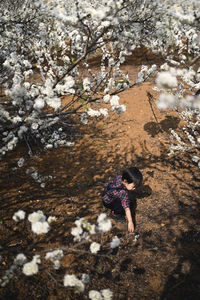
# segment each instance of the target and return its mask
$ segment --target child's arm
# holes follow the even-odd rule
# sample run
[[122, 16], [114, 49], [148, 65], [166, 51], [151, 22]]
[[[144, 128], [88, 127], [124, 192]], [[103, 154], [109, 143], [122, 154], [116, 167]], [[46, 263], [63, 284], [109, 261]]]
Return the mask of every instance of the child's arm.
[[134, 230], [134, 225], [132, 220], [132, 216], [131, 213], [130, 208], [126, 208], [125, 211], [126, 216], [128, 221], [128, 228], [129, 232], [133, 232]]

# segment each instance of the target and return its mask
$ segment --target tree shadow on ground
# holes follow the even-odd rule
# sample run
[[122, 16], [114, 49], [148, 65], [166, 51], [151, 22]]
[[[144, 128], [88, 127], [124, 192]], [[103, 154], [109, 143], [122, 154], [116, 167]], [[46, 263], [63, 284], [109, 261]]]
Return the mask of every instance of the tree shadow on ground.
[[148, 185], [143, 184], [134, 191], [130, 191], [128, 192], [130, 201], [130, 205], [131, 213], [134, 225], [135, 230], [137, 230], [136, 213], [137, 215], [137, 204], [139, 199], [142, 199], [148, 197], [152, 194], [152, 190], [150, 186]]
[[[164, 195], [164, 200], [162, 206], [157, 210], [157, 214], [151, 215], [151, 220], [155, 225], [155, 229], [143, 232], [143, 239], [142, 243], [143, 249], [147, 249], [156, 254], [160, 251], [167, 253], [169, 248], [174, 249], [174, 256], [178, 258], [172, 262], [170, 268], [175, 265], [167, 279], [164, 288], [158, 299], [165, 300], [194, 299], [196, 300], [200, 298], [200, 247], [200, 217], [199, 212], [200, 208], [199, 185], [200, 181], [199, 174], [199, 170], [197, 164], [191, 161], [192, 152], [178, 155], [170, 158], [164, 155], [164, 150], [163, 154], [159, 157], [152, 155], [147, 160], [143, 158], [139, 157], [135, 160], [138, 166], [142, 169], [148, 167], [150, 170], [146, 173], [154, 179], [155, 171], [159, 171], [160, 180], [166, 181], [168, 189]], [[156, 229], [159, 223], [163, 227]], [[164, 173], [163, 172], [163, 167], [166, 166]], [[170, 205], [174, 202], [175, 206]], [[159, 194], [162, 198], [162, 193]], [[144, 152], [146, 151], [144, 147]]]
[[[199, 213], [198, 212], [198, 217], [196, 216], [196, 220], [199, 226], [198, 227], [190, 225], [187, 231], [182, 231], [180, 237], [178, 237], [176, 241], [176, 245], [177, 253], [180, 258], [176, 266], [169, 276], [161, 296], [160, 300], [182, 300], [194, 299], [195, 300], [200, 299], [200, 225], [198, 221]], [[188, 218], [189, 220], [191, 215], [194, 221], [194, 215], [196, 215], [200, 205], [194, 211], [193, 217], [190, 208]], [[182, 212], [186, 215], [188, 209], [181, 208]]]
[[[183, 242], [183, 238], [187, 232], [196, 238], [199, 231], [199, 201], [197, 196], [199, 184], [198, 167], [191, 162], [189, 155], [178, 157], [169, 158], [163, 145], [163, 152], [159, 156], [154, 154], [143, 145], [142, 156], [136, 155], [133, 147], [133, 161], [127, 163], [126, 152], [123, 156], [115, 152], [110, 147], [110, 154], [104, 154], [104, 149], [109, 146], [108, 141], [111, 138], [94, 126], [90, 132], [83, 132], [83, 138], [74, 149], [58, 149], [44, 153], [38, 153], [38, 158], [31, 160], [22, 168], [16, 170], [17, 160], [25, 153], [9, 153], [3, 166], [5, 171], [0, 174], [1, 218], [4, 224], [0, 227], [1, 232], [2, 257], [11, 262], [15, 254], [23, 252], [31, 259], [33, 249], [44, 252], [61, 245], [68, 247], [72, 246], [73, 238], [70, 231], [76, 219], [83, 217], [95, 222], [97, 217], [103, 210], [101, 199], [101, 193], [106, 183], [114, 176], [121, 173], [124, 168], [135, 165], [149, 176], [149, 179], [159, 181], [163, 186], [162, 191], [155, 191], [154, 184], [147, 184], [148, 179], [145, 179], [143, 186], [135, 192], [134, 199], [135, 222], [141, 238], [135, 243], [131, 235], [127, 235], [126, 230], [117, 229], [115, 223], [111, 232], [100, 237], [108, 245], [114, 234], [121, 238], [120, 250], [113, 254], [108, 250], [109, 246], [102, 251], [103, 255], [96, 258], [88, 254], [88, 246], [82, 245], [80, 253], [74, 258], [73, 252], [67, 252], [70, 258], [69, 263], [65, 257], [64, 264], [70, 273], [91, 273], [91, 285], [100, 290], [104, 286], [109, 286], [115, 295], [115, 299], [141, 298], [156, 299], [162, 294], [167, 297], [176, 291], [175, 296], [179, 293], [178, 289], [182, 286], [182, 271], [178, 273], [177, 280], [174, 285], [170, 276], [187, 267], [186, 277], [191, 275], [193, 280], [199, 266], [195, 265], [195, 260], [199, 258], [198, 242]], [[47, 235], [37, 237], [32, 234], [28, 221], [16, 223], [12, 220], [12, 215], [19, 209], [23, 209], [28, 214], [41, 209], [47, 216], [52, 215], [57, 217], [56, 223], [51, 225], [51, 229]], [[25, 281], [26, 287], [22, 292], [20, 280], [17, 284], [12, 282], [5, 288], [4, 295], [12, 295], [12, 290], [18, 293], [18, 299], [32, 299], [26, 294], [31, 280], [21, 278]], [[25, 177], [26, 169], [31, 167], [34, 162], [35, 169], [45, 176], [52, 174], [52, 180], [47, 181], [45, 189], [41, 188], [39, 183], [34, 181], [31, 176]], [[61, 290], [54, 299], [87, 299], [72, 292], [74, 291], [67, 291], [53, 281], [52, 288]], [[146, 283], [159, 271], [166, 280], [164, 291], [160, 291], [155, 283]], [[63, 280], [66, 269], [64, 268], [54, 274], [56, 278]], [[50, 274], [46, 274], [46, 284], [50, 294], [55, 295], [48, 282]], [[35, 298], [42, 299], [41, 289], [34, 288]], [[190, 287], [186, 285], [185, 293], [191, 291]], [[1, 272], [5, 272], [7, 265], [2, 268]], [[194, 297], [199, 293], [192, 292]], [[189, 174], [192, 179], [188, 181]], [[43, 277], [40, 284], [44, 283]], [[133, 285], [127, 285], [131, 281]], [[156, 268], [158, 261], [160, 265]]]
[[178, 125], [180, 121], [181, 120], [177, 117], [171, 116], [165, 116], [167, 117], [163, 120], [159, 122], [149, 122], [144, 125], [144, 129], [151, 137], [155, 137], [156, 135], [160, 133], [165, 132], [169, 133], [171, 128], [173, 130], [178, 128]]

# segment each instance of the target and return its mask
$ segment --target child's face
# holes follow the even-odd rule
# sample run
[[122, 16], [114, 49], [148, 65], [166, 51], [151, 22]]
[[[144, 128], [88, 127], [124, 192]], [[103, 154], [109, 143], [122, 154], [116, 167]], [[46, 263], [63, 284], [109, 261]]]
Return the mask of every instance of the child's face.
[[135, 183], [129, 183], [125, 180], [124, 179], [123, 183], [125, 186], [127, 190], [131, 191], [135, 190], [136, 186]]

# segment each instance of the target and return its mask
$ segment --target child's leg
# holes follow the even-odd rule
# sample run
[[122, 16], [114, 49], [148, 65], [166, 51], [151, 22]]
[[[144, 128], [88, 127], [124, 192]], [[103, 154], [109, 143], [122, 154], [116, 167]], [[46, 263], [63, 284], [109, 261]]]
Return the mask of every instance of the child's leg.
[[110, 217], [116, 221], [119, 222], [124, 222], [125, 220], [125, 212], [121, 204], [121, 201], [117, 199], [113, 202], [108, 204], [103, 201], [103, 203], [104, 207], [109, 208], [111, 210]]
[[118, 199], [117, 199], [112, 203], [112, 207], [110, 217], [116, 221], [119, 222], [124, 222], [125, 220], [125, 212], [121, 204], [121, 201]]
[[118, 215], [125, 216], [125, 212], [121, 204], [121, 200], [120, 199], [116, 199], [112, 204], [112, 208], [111, 208], [114, 213], [114, 214]]

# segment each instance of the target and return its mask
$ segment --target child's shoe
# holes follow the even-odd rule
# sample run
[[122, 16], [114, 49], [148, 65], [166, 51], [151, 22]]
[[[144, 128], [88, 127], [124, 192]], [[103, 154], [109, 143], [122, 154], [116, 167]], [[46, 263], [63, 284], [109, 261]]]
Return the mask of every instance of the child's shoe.
[[111, 218], [117, 222], [125, 222], [125, 216], [120, 214], [115, 214], [114, 211], [111, 211], [110, 215], [110, 219]]

